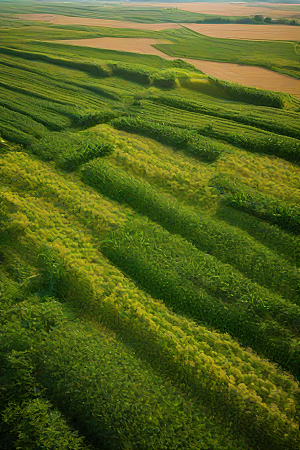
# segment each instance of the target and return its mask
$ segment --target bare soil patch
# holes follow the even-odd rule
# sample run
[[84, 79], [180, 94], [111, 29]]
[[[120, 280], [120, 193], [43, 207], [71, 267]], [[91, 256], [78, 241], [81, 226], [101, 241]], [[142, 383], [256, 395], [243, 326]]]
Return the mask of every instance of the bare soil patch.
[[273, 40], [300, 41], [300, 27], [294, 27], [286, 25], [257, 25], [235, 24], [196, 24], [182, 23], [182, 25], [201, 34], [212, 37], [221, 38], [234, 39], [257, 40], [266, 40], [268, 41]]
[[300, 99], [300, 81], [291, 77], [274, 72], [270, 70], [254, 66], [250, 66], [228, 63], [224, 63], [201, 60], [189, 59], [181, 58], [188, 62], [189, 62], [207, 74], [217, 78], [241, 84], [252, 87], [275, 91], [276, 92], [282, 92], [290, 94]]
[[[277, 73], [273, 71], [259, 67], [209, 61], [184, 58], [179, 58], [190, 63], [204, 72], [217, 78], [253, 87], [291, 94], [300, 99], [300, 81], [291, 77]], [[171, 43], [166, 40], [141, 38], [137, 39], [129, 38], [113, 38], [103, 37], [105, 38], [87, 39], [54, 41], [59, 43], [84, 46], [145, 54], [150, 54], [157, 55], [165, 59], [171, 60], [178, 59], [177, 57], [171, 57], [151, 46], [156, 43]]]
[[176, 59], [165, 54], [159, 50], [150, 45], [157, 44], [172, 44], [172, 42], [168, 40], [162, 39], [140, 38], [118, 38], [104, 37], [102, 38], [87, 39], [73, 40], [64, 40], [54, 41], [54, 42], [79, 46], [84, 46], [89, 47], [106, 49], [137, 53], [146, 54], [157, 55], [162, 57], [165, 59]]
[[[287, 10], [283, 9], [291, 5], [285, 4], [262, 3], [251, 6], [247, 3], [243, 4], [221, 3], [211, 3], [201, 2], [199, 3], [133, 3], [136, 6], [154, 7], [174, 8], [176, 7], [181, 10], [205, 14], [210, 14], [222, 16], [249, 16], [257, 14], [275, 18], [300, 18], [300, 4], [299, 6], [299, 11], [295, 10]], [[124, 4], [128, 5], [128, 2]]]
[[148, 30], [161, 31], [159, 30], [181, 28], [179, 24], [172, 23], [147, 24], [132, 22], [120, 21], [101, 19], [97, 19], [78, 17], [72, 17], [60, 15], [44, 14], [21, 14], [17, 17], [22, 20], [39, 21], [63, 25], [82, 25], [99, 27], [122, 28]]

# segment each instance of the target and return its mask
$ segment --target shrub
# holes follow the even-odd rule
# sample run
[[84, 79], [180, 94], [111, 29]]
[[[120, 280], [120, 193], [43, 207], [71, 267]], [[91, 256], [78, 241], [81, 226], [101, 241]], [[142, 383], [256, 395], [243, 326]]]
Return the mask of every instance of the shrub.
[[66, 422], [57, 408], [54, 409], [48, 400], [38, 398], [19, 404], [15, 401], [10, 402], [2, 414], [4, 422], [8, 424], [10, 428], [10, 432], [17, 435], [14, 445], [19, 449], [30, 450], [34, 450], [41, 448], [48, 450], [53, 450], [57, 449], [66, 450], [78, 450], [83, 449], [83, 437], [78, 437], [78, 431], [73, 431]]
[[244, 86], [237, 83], [231, 83], [226, 81], [215, 79], [209, 77], [210, 81], [214, 84], [220, 88], [227, 94], [233, 98], [239, 101], [243, 101], [257, 105], [263, 106], [267, 106], [280, 109], [284, 108], [284, 94]]

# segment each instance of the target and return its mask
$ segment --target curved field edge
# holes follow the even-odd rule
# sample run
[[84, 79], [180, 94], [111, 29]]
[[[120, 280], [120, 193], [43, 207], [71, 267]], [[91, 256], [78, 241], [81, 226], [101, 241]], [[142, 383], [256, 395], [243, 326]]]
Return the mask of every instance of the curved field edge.
[[[30, 403], [32, 394], [42, 392], [65, 418], [70, 430], [77, 429], [91, 447], [101, 442], [106, 446], [134, 448], [153, 436], [153, 449], [165, 444], [168, 448], [203, 448], [216, 445], [226, 448], [262, 449], [270, 446], [282, 450], [299, 448], [299, 382], [281, 366], [296, 374], [299, 333], [298, 324], [298, 287], [299, 240], [279, 227], [223, 204], [221, 191], [228, 183], [215, 184], [214, 173], [227, 172], [236, 179], [235, 170], [242, 174], [243, 183], [266, 194], [275, 186], [281, 203], [289, 199], [298, 203], [299, 168], [283, 159], [250, 152], [207, 137], [198, 140], [223, 150], [216, 159], [208, 164], [184, 153], [186, 149], [159, 145], [157, 141], [119, 131], [110, 125], [90, 126], [117, 116], [132, 114], [131, 108], [139, 108], [149, 86], [154, 95], [166, 89], [173, 89], [180, 70], [158, 70], [160, 59], [141, 59], [157, 64], [156, 75], [150, 67], [129, 67], [126, 54], [103, 52], [102, 57], [113, 54], [124, 60], [97, 65], [102, 83], [89, 80], [88, 94], [83, 81], [92, 66], [84, 65], [80, 74], [77, 60], [73, 77], [70, 70], [51, 68], [27, 62], [36, 75], [28, 96], [37, 120], [42, 117], [46, 101], [57, 85], [58, 99], [51, 97], [51, 107], [78, 119], [76, 128], [52, 131], [20, 112], [10, 113], [6, 99], [7, 120], [16, 125], [12, 131], [17, 134], [18, 120], [22, 120], [21, 138], [28, 132], [23, 148], [1, 142], [0, 190], [1, 194], [0, 228], [2, 251], [0, 258], [2, 270], [16, 280], [22, 291], [15, 304], [8, 305], [3, 319], [11, 345], [5, 356], [6, 374], [15, 373], [16, 383], [8, 384], [9, 395], [29, 395], [29, 403], [20, 405], [19, 399], [6, 410], [6, 416], [23, 417], [31, 411], [45, 411], [45, 404]], [[265, 348], [256, 353], [249, 347], [249, 336], [230, 337], [225, 323], [204, 321], [186, 305], [192, 292], [198, 304], [227, 307], [227, 319], [241, 299], [250, 315], [261, 317], [259, 332], [270, 343], [268, 357], [276, 356], [276, 364], [263, 359]], [[137, 379], [142, 386], [156, 379], [157, 387], [166, 386], [171, 405], [182, 405], [180, 420], [171, 415], [162, 397], [136, 390], [136, 372], [128, 376], [130, 393], [118, 389], [120, 399], [102, 394], [111, 386], [112, 394], [123, 381], [120, 369], [123, 354], [126, 361], [146, 377]], [[25, 90], [17, 93], [19, 79], [27, 87], [31, 75], [23, 62], [22, 73], [8, 68], [2, 92], [13, 92], [23, 112], [26, 104]], [[70, 308], [81, 321], [89, 322], [91, 331], [79, 333], [78, 321], [72, 331], [66, 323], [57, 323], [60, 308]], [[119, 360], [112, 358], [113, 348], [107, 346], [101, 354], [100, 330], [122, 342]], [[254, 245], [253, 261], [258, 269], [253, 271], [241, 255], [228, 256], [227, 239], [232, 250], [245, 244], [245, 254]], [[203, 259], [216, 276], [212, 283], [203, 282], [198, 273]], [[72, 95], [79, 92], [78, 101], [85, 109], [84, 116], [66, 107]], [[197, 91], [188, 92], [196, 98], [209, 99], [211, 111], [219, 100], [213, 95]], [[207, 427], [198, 413], [204, 406], [210, 421]], [[215, 441], [209, 429], [217, 423], [221, 434]], [[112, 108], [107, 115], [93, 115], [99, 107]], [[266, 184], [261, 176], [264, 167], [273, 185]], [[91, 174], [99, 176], [95, 188], [89, 187]], [[266, 241], [257, 224], [272, 232]], [[75, 374], [71, 369], [79, 354], [82, 359]], [[63, 78], [67, 74], [73, 89], [67, 91]], [[173, 305], [167, 299], [178, 284], [181, 292], [174, 292]], [[155, 403], [151, 417], [145, 396]], [[269, 107], [270, 112], [284, 114], [286, 103], [282, 109]], [[180, 142], [186, 131], [181, 128], [176, 135]], [[90, 113], [87, 107], [89, 101], [98, 106]], [[163, 421], [164, 415], [177, 425], [173, 427]], [[267, 264], [259, 274], [259, 263], [264, 259]], [[237, 102], [238, 107], [247, 109], [251, 106]], [[135, 418], [141, 426], [137, 437]], [[52, 89], [43, 88], [45, 78]], [[147, 421], [144, 425], [140, 416], [147, 414]], [[129, 81], [134, 74], [140, 82]], [[121, 417], [130, 418], [130, 427]], [[279, 336], [287, 338], [283, 347]], [[193, 242], [187, 234], [190, 226]], [[231, 213], [235, 223], [229, 225]], [[112, 430], [113, 420], [119, 426]], [[233, 278], [228, 277], [232, 265]], [[15, 67], [16, 60], [7, 61]], [[243, 169], [243, 157], [248, 167]], [[50, 318], [45, 326], [45, 316]]]
[[[82, 276], [85, 272], [86, 274], [90, 271], [89, 270], [88, 268], [84, 269], [83, 267], [81, 271], [69, 272], [67, 276], [68, 282], [70, 283], [69, 286], [70, 291], [66, 291], [65, 294], [67, 293], [67, 298], [72, 299], [72, 302], [76, 302], [76, 299], [86, 311], [90, 310], [91, 314], [95, 315], [96, 310], [98, 310], [100, 314], [103, 318], [105, 322], [109, 319], [109, 322], [113, 328], [117, 326], [117, 329], [121, 330], [126, 337], [127, 335], [127, 339], [131, 336], [130, 340], [131, 339], [133, 330], [137, 330], [135, 331], [134, 332], [134, 336], [136, 332], [137, 333], [138, 341], [142, 341], [144, 344], [144, 349], [143, 347], [141, 357], [144, 353], [148, 353], [150, 350], [150, 355], [154, 358], [155, 349], [156, 347], [158, 351], [161, 346], [162, 345], [166, 345], [167, 339], [165, 334], [162, 342], [161, 340], [161, 345], [160, 343], [156, 341], [158, 337], [159, 336], [155, 337], [158, 332], [159, 328], [157, 328], [158, 324], [158, 322], [162, 323], [164, 322], [161, 322], [163, 316], [159, 319], [160, 314], [159, 316], [156, 311], [154, 316], [153, 314], [152, 317], [152, 321], [147, 321], [148, 324], [146, 334], [142, 331], [143, 326], [139, 331], [138, 323], [140, 319], [139, 318], [137, 323], [135, 318], [133, 317], [142, 317], [139, 312], [138, 316], [135, 315], [133, 305], [134, 307], [134, 301], [132, 295], [129, 296], [131, 297], [127, 297], [126, 292], [129, 294], [129, 292], [125, 287], [127, 283], [125, 281], [124, 277], [122, 276], [123, 280], [122, 284], [122, 288], [121, 288], [125, 295], [125, 296], [121, 302], [125, 305], [126, 303], [128, 306], [128, 298], [132, 298], [131, 306], [129, 310], [127, 308], [124, 310], [124, 314], [121, 314], [117, 313], [118, 308], [116, 304], [112, 303], [113, 298], [108, 292], [106, 293], [110, 296], [108, 298], [105, 294], [103, 298], [103, 292], [101, 296], [102, 298], [102, 304], [99, 304], [99, 298], [98, 296], [98, 300], [95, 304], [95, 300], [93, 300], [95, 294], [96, 296], [100, 294], [99, 287], [100, 289], [99, 282], [99, 278], [94, 275], [90, 275], [92, 279], [96, 280], [97, 279], [96, 285], [94, 285], [92, 289], [92, 286], [91, 281], [88, 281], [89, 277], [84, 280]], [[27, 220], [27, 225], [24, 230], [24, 225], [22, 225], [22, 223], [24, 224], [25, 217], [23, 212], [24, 212], [24, 207], [20, 209], [22, 209], [23, 210], [22, 214], [23, 220], [22, 218], [20, 223], [18, 220], [15, 223], [17, 227], [17, 230], [21, 226], [23, 229], [26, 236], [26, 240], [27, 244], [25, 244], [25, 247], [29, 248], [33, 248], [37, 249], [38, 243], [38, 242], [42, 243], [44, 239], [40, 240], [37, 240], [37, 236], [36, 233], [34, 233], [30, 232], [30, 221]], [[36, 199], [34, 201], [35, 204], [34, 209], [31, 209], [31, 214], [35, 212], [36, 210], [35, 215], [39, 212], [39, 216], [42, 221], [44, 224], [49, 222], [46, 218], [46, 211], [42, 205], [41, 201]], [[176, 371], [178, 378], [174, 375], [177, 380], [177, 381], [182, 380], [182, 376], [186, 369], [180, 369], [180, 368], [183, 363], [186, 368], [185, 364], [181, 358], [178, 358], [180, 359], [176, 362], [169, 359], [168, 364], [171, 364], [171, 368], [175, 363]], [[22, 196], [21, 198], [20, 195], [13, 194], [13, 191], [10, 195], [9, 191], [5, 191], [4, 196], [8, 199], [10, 199], [10, 202], [21, 207], [22, 203], [23, 203], [25, 207], [25, 204], [22, 200]], [[191, 381], [193, 385], [197, 378], [196, 373], [193, 369], [190, 369], [190, 374], [191, 380], [188, 381], [190, 385], [190, 381]], [[62, 254], [61, 251], [63, 248], [59, 242], [60, 242], [58, 237], [57, 243], [53, 246], [53, 249], [59, 251], [60, 255], [63, 255], [64, 251]], [[140, 303], [138, 309], [140, 312], [144, 311], [145, 317], [146, 318], [149, 313], [150, 309], [150, 305], [145, 310]], [[26, 206], [28, 212], [29, 210], [29, 206], [31, 202], [29, 194], [26, 194]], [[133, 319], [132, 326], [133, 324], [133, 328], [131, 327], [130, 326], [128, 320], [132, 313], [134, 313], [131, 320]], [[290, 444], [287, 442], [285, 438], [284, 439], [284, 445], [286, 446], [293, 445], [296, 443], [294, 442]], [[115, 271], [117, 269], [113, 269], [113, 266], [107, 265], [107, 262], [106, 265], [107, 269], [111, 271], [111, 270]], [[143, 295], [139, 289], [135, 292], [140, 292], [140, 294], [138, 294], [139, 302]], [[153, 340], [155, 341], [152, 341], [150, 347], [149, 344], [149, 339], [151, 333]], [[112, 283], [113, 276], [111, 272], [111, 276], [109, 277], [110, 283], [108, 283], [112, 286], [111, 281]], [[263, 432], [264, 438], [264, 440], [266, 435], [268, 436], [267, 439], [271, 439], [271, 438], [268, 432], [265, 436], [265, 432]], [[272, 413], [270, 417], [270, 410], [269, 412], [269, 420], [271, 420], [271, 416], [273, 417], [272, 422], [273, 420], [274, 422], [275, 418]], [[239, 385], [237, 392], [241, 392], [240, 393], [239, 395], [243, 392], [238, 389], [242, 389], [242, 385]], [[250, 398], [252, 398], [252, 402], [253, 401], [255, 397], [254, 393], [250, 394]], [[226, 384], [225, 380], [226, 378], [226, 376], [220, 386], [222, 385], [225, 387]], [[25, 243], [21, 243], [23, 239], [19, 239], [19, 242], [21, 246], [21, 249], [24, 244]], [[236, 400], [236, 406], [239, 410], [238, 404], [239, 406], [239, 402], [237, 397]], [[213, 397], [216, 399], [218, 396], [215, 391], [214, 395], [212, 392]], [[117, 302], [120, 303], [121, 298], [117, 295]], [[217, 365], [213, 370], [214, 365], [210, 368], [214, 371], [217, 370]], [[196, 347], [200, 344], [199, 342], [199, 338], [198, 336]], [[256, 372], [257, 374], [258, 367], [260, 364], [258, 361], [258, 366], [256, 365]], [[154, 306], [154, 310], [157, 310], [157, 307], [155, 307], [155, 302], [152, 307], [151, 310]], [[58, 218], [57, 213], [56, 214], [53, 210], [52, 214], [56, 215], [57, 219]], [[207, 386], [211, 386], [210, 382], [211, 381], [207, 380], [208, 384]], [[168, 339], [172, 339], [174, 339], [175, 335], [171, 338], [170, 334]], [[163, 352], [164, 355], [167, 355], [166, 350], [166, 348]], [[202, 352], [202, 358], [206, 359], [206, 358]], [[222, 388], [221, 392], [223, 392], [222, 398], [225, 393]], [[200, 360], [199, 361], [196, 366], [200, 368], [199, 364]], [[197, 382], [195, 386], [199, 387], [199, 383]], [[171, 347], [167, 344], [169, 348], [169, 351], [171, 351]], [[180, 346], [182, 346], [183, 342], [184, 341], [179, 341], [181, 342]], [[49, 211], [49, 204], [47, 207], [47, 211]], [[52, 226], [52, 230], [51, 234], [53, 235], [53, 228]], [[235, 372], [236, 376], [240, 372]], [[245, 433], [248, 435], [250, 430], [247, 430], [249, 431]], [[88, 304], [89, 302], [89, 306], [87, 303], [87, 299], [89, 299]], [[278, 419], [276, 420], [279, 420], [279, 416], [276, 414]], [[51, 226], [51, 220], [49, 224], [49, 226]], [[134, 326], [134, 322], [136, 322], [136, 326]], [[164, 329], [167, 324], [165, 321], [165, 324]], [[135, 350], [137, 350], [137, 346], [135, 346]], [[249, 372], [249, 368], [248, 367], [247, 373]], [[259, 425], [260, 430], [262, 425]], [[42, 218], [43, 216], [45, 219], [44, 221]], [[155, 358], [155, 362], [157, 363], [156, 359], [158, 358]], [[257, 400], [256, 399], [255, 404], [257, 404]], [[75, 288], [75, 285], [77, 285], [77, 288]], [[154, 326], [154, 323], [156, 323], [156, 326]], [[129, 331], [130, 327], [131, 328], [130, 333]], [[226, 338], [226, 341], [228, 341], [228, 338]], [[264, 368], [266, 367], [264, 363]], [[231, 405], [232, 403], [232, 398], [231, 400]], [[20, 211], [19, 215], [22, 212]], [[74, 275], [72, 275], [72, 272], [73, 272]], [[82, 272], [82, 275], [79, 273]], [[98, 291], [98, 294], [95, 293]], [[212, 387], [215, 384], [213, 383]], [[105, 260], [103, 260], [104, 264]], [[97, 289], [96, 286], [97, 285], [98, 285]], [[94, 289], [96, 288], [96, 292]], [[114, 314], [113, 310], [115, 310]], [[79, 262], [78, 258], [77, 261]], [[245, 407], [244, 405], [243, 410]], [[28, 243], [31, 242], [31, 244]], [[111, 317], [111, 319], [108, 318]], [[113, 320], [113, 322], [110, 321]], [[117, 320], [117, 322], [114, 321]], [[224, 383], [225, 382], [224, 386], [223, 383]], [[244, 386], [243, 389], [245, 389]], [[248, 409], [247, 406], [246, 409]], [[64, 258], [66, 257], [65, 255]], [[137, 289], [136, 287], [135, 290]], [[101, 312], [99, 311], [102, 310]], [[113, 317], [112, 315], [113, 312]], [[114, 319], [112, 318], [115, 317]], [[148, 340], [148, 345], [147, 343]], [[195, 356], [196, 358], [196, 353]], [[194, 360], [195, 361], [198, 359]], [[128, 316], [129, 313], [129, 317]]]
[[[248, 41], [214, 38], [199, 34], [181, 25], [179, 29], [175, 29], [155, 31], [136, 30], [127, 28], [122, 30], [113, 28], [95, 27], [88, 32], [83, 26], [41, 24], [33, 26], [21, 27], [3, 29], [4, 41], [13, 46], [17, 45], [21, 42], [27, 40], [26, 45], [30, 44], [29, 40], [45, 41], [57, 39], [71, 39], [107, 37], [154, 37], [171, 40], [173, 44], [155, 44], [153, 47], [171, 57], [198, 59], [259, 66], [300, 79], [297, 42]], [[39, 42], [43, 46], [46, 42]], [[188, 39], [189, 45], [185, 45]]]
[[[19, 433], [17, 444], [29, 445], [30, 441], [60, 444], [63, 449], [78, 449], [109, 448], [117, 448], [118, 444], [125, 448], [133, 448], [150, 442], [150, 448], [160, 448], [160, 444], [173, 448], [200, 448], [217, 445], [224, 449], [251, 448], [231, 434], [230, 428], [226, 430], [220, 420], [216, 424], [209, 409], [201, 408], [170, 381], [158, 376], [149, 365], [134, 355], [130, 348], [113, 333], [107, 332], [103, 326], [78, 320], [70, 308], [62, 304], [53, 297], [33, 295], [26, 297], [17, 283], [12, 283], [1, 271], [1, 288], [4, 293], [1, 300], [2, 312], [0, 321], [2, 325], [1, 338], [6, 337], [5, 346], [1, 353], [1, 378], [5, 387], [5, 394], [1, 396], [2, 417], [11, 432], [26, 430], [26, 418], [31, 426], [30, 433]], [[58, 425], [57, 420], [63, 413], [69, 424], [78, 429], [68, 438], [61, 421]], [[48, 435], [38, 433], [47, 423], [46, 415], [55, 422], [50, 429], [48, 422]], [[81, 437], [76, 439], [79, 430]], [[13, 326], [9, 323], [15, 318]], [[53, 442], [53, 433], [57, 434]]]

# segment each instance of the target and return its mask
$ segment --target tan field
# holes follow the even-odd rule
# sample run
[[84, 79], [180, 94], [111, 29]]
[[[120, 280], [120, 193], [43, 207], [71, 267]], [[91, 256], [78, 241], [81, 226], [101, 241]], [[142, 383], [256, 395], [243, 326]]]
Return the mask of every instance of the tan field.
[[[138, 3], [134, 3], [135, 6], [154, 7], [162, 7], [167, 8], [176, 7], [181, 10], [205, 14], [209, 14], [227, 16], [249, 16], [258, 14], [274, 18], [300, 18], [300, 5], [291, 5], [294, 7], [299, 6], [294, 10], [283, 9], [291, 6], [288, 4], [281, 4], [263, 3], [250, 6], [246, 2], [245, 4], [223, 3], [208, 3], [202, 2], [200, 3]], [[123, 4], [128, 5], [131, 3], [127, 2]]]
[[179, 24], [173, 23], [147, 24], [131, 22], [110, 20], [102, 19], [95, 19], [79, 17], [72, 17], [60, 15], [44, 14], [21, 14], [17, 16], [20, 20], [41, 21], [55, 24], [66, 25], [82, 25], [100, 27], [123, 28], [131, 29], [152, 30], [157, 31], [171, 28], [175, 29], [181, 28]]
[[234, 64], [191, 59], [187, 59], [181, 58], [188, 62], [189, 62], [207, 74], [217, 78], [253, 87], [280, 92], [288, 93], [300, 99], [300, 80], [298, 80], [288, 76], [280, 74], [270, 70], [255, 66], [250, 66]]
[[[179, 58], [190, 63], [201, 70], [205, 73], [221, 79], [242, 84], [253, 87], [282, 92], [291, 94], [300, 99], [300, 80], [259, 67], [209, 61], [183, 58]], [[141, 38], [137, 39], [129, 38], [105, 38], [55, 41], [60, 43], [92, 47], [145, 54], [152, 54], [157, 55], [169, 60], [178, 59], [177, 57], [171, 57], [151, 46], [156, 43], [170, 43], [166, 40], [147, 39]]]
[[212, 37], [232, 39], [259, 40], [273, 40], [300, 41], [300, 27], [292, 27], [288, 25], [262, 25], [228, 24], [196, 24], [182, 23], [182, 25], [201, 34]]
[[155, 44], [172, 44], [172, 42], [167, 40], [162, 39], [140, 38], [116, 38], [105, 37], [101, 38], [88, 39], [72, 40], [63, 40], [55, 41], [53, 42], [82, 46], [114, 50], [144, 54], [148, 54], [157, 55], [166, 59], [176, 59], [165, 54], [150, 45]]

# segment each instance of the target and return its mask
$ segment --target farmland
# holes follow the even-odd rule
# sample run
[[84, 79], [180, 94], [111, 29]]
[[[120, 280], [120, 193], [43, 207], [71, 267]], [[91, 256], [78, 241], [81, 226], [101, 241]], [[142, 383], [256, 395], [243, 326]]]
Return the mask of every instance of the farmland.
[[219, 38], [234, 39], [257, 40], [265, 40], [288, 41], [286, 40], [295, 41], [300, 41], [300, 28], [286, 25], [277, 25], [275, 30], [273, 25], [264, 25], [262, 28], [260, 25], [230, 24], [223, 25], [221, 24], [188, 24], [181, 24], [192, 30], [204, 35]]
[[[300, 98], [287, 94], [234, 83], [205, 74], [193, 64], [207, 44], [209, 37], [200, 49], [197, 34], [185, 28], [119, 28], [27, 21], [15, 18], [17, 4], [0, 2], [5, 18], [1, 19], [0, 76], [0, 448], [5, 450], [41, 448], [71, 450], [139, 449], [160, 450], [300, 450]], [[298, 74], [297, 60], [291, 69], [293, 43], [246, 42], [243, 48], [271, 58], [286, 58], [286, 67]], [[19, 4], [20, 14], [67, 14], [72, 6], [65, 4], [23, 2]], [[236, 63], [235, 45], [229, 38], [224, 58]], [[81, 18], [89, 18], [90, 7], [100, 14], [99, 6], [81, 6]], [[174, 46], [176, 55], [150, 54], [152, 46], [162, 53]], [[156, 17], [168, 17], [166, 11], [156, 9]], [[124, 5], [122, 16], [131, 17]], [[185, 50], [192, 58], [179, 57]], [[78, 40], [85, 41], [87, 46], [78, 45]], [[91, 41], [101, 46], [93, 49]]]
[[286, 18], [299, 18], [300, 12], [299, 4], [271, 3], [259, 2], [253, 3], [241, 2], [239, 5], [238, 2], [226, 2], [218, 3], [217, 1], [211, 2], [196, 2], [188, 3], [174, 2], [171, 0], [170, 2], [162, 3], [141, 2], [135, 4], [138, 6], [143, 6], [145, 9], [155, 5], [157, 7], [167, 8], [174, 5], [180, 11], [227, 16], [246, 16], [258, 14], [259, 15], [265, 15], [277, 18], [283, 17]]

